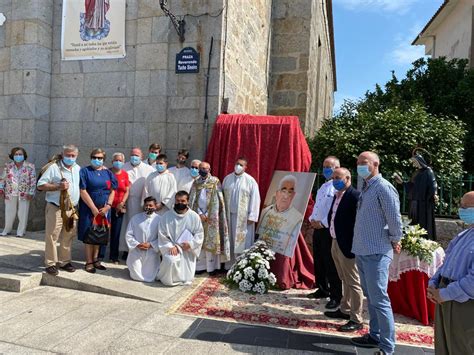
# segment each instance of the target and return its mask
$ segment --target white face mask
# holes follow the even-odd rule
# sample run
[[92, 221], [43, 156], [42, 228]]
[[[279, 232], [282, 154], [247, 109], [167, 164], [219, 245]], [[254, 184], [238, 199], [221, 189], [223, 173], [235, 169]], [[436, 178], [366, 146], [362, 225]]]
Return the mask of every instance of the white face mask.
[[236, 164], [234, 168], [234, 172], [238, 175], [240, 175], [243, 171], [244, 170], [243, 166], [242, 166], [238, 164]]

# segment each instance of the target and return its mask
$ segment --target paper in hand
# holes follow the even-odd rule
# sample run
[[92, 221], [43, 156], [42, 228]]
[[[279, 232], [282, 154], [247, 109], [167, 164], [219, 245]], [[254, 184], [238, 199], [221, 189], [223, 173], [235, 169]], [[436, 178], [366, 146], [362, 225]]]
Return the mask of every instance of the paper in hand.
[[187, 229], [185, 229], [181, 234], [176, 242], [181, 245], [182, 243], [186, 242], [188, 243], [192, 241], [194, 237], [192, 233]]

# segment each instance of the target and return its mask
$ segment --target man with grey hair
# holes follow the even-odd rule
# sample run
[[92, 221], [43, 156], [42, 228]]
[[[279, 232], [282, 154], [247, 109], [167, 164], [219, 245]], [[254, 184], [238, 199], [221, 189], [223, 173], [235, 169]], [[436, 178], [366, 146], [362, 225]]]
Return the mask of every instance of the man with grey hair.
[[257, 233], [260, 239], [266, 241], [273, 250], [285, 255], [294, 250], [296, 244], [303, 220], [303, 216], [292, 204], [297, 193], [296, 189], [297, 185], [297, 180], [295, 176], [291, 175], [286, 175], [280, 181], [275, 196], [275, 203], [263, 209], [261, 213], [261, 217], [257, 229]]
[[[61, 270], [74, 273], [75, 269], [71, 263], [71, 248], [76, 229], [76, 207], [79, 201], [80, 194], [79, 183], [79, 176], [80, 166], [75, 163], [78, 155], [78, 148], [73, 145], [65, 145], [61, 156], [47, 164], [44, 171], [38, 181], [37, 186], [38, 190], [46, 192], [45, 223], [45, 271], [49, 274], [54, 276], [58, 275], [58, 265]], [[60, 245], [58, 250], [56, 245], [59, 240]]]
[[186, 177], [182, 177], [181, 184], [179, 188], [176, 190], [180, 191], [181, 190], [190, 193], [192, 187], [194, 182], [199, 176], [199, 165], [201, 164], [201, 160], [195, 159], [191, 161], [190, 167], [188, 170], [188, 176]]
[[143, 210], [142, 206], [143, 200], [142, 196], [146, 180], [150, 174], [156, 171], [154, 167], [143, 162], [142, 163], [143, 155], [142, 150], [138, 147], [133, 147], [130, 153], [130, 160], [124, 164], [123, 169], [128, 174], [130, 185], [128, 198], [126, 202], [126, 210], [127, 212], [124, 216], [120, 236], [119, 247], [119, 251], [124, 252], [122, 259], [125, 259], [128, 252], [128, 247], [126, 243], [125, 236], [128, 224], [133, 216], [142, 212]]
[[320, 299], [329, 297], [330, 301], [326, 305], [326, 309], [338, 309], [342, 296], [342, 283], [338, 276], [335, 264], [331, 254], [332, 238], [330, 234], [329, 227], [328, 216], [333, 200], [336, 191], [333, 185], [333, 176], [334, 170], [340, 167], [340, 162], [338, 158], [334, 156], [327, 156], [323, 163], [323, 174], [326, 181], [318, 190], [316, 196], [313, 211], [309, 219], [314, 230], [313, 243], [314, 271], [318, 288], [316, 292], [312, 293], [307, 297], [311, 298]]

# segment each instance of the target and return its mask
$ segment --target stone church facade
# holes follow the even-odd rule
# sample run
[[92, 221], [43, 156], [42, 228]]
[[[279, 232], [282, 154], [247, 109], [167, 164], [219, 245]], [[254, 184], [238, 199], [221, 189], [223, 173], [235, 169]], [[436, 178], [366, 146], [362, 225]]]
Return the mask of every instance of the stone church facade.
[[[6, 163], [9, 150], [14, 146], [22, 146], [27, 150], [30, 161], [41, 167], [51, 155], [60, 151], [63, 144], [76, 144], [80, 150], [79, 164], [87, 164], [89, 153], [94, 147], [104, 147], [109, 155], [117, 151], [128, 153], [132, 147], [138, 146], [145, 150], [150, 143], [160, 143], [172, 161], [180, 148], [189, 149], [193, 158], [202, 158], [216, 118], [220, 112], [257, 114], [294, 115], [299, 117], [304, 132], [309, 136], [313, 135], [323, 120], [332, 114], [333, 96], [336, 86], [331, 0], [167, 0], [167, 6], [174, 15], [185, 20], [185, 40], [182, 44], [170, 20], [161, 9], [159, 0], [127, 0], [126, 17], [126, 55], [125, 59], [70, 61], [62, 61], [60, 56], [62, 9], [62, 0], [0, 0], [0, 11], [7, 19], [0, 28], [0, 164]], [[200, 73], [195, 74], [175, 74], [175, 56], [184, 47], [194, 47], [201, 55]], [[31, 207], [29, 228], [41, 228], [43, 195], [39, 194]], [[0, 221], [3, 225], [3, 204], [0, 205]], [[206, 96], [206, 78], [209, 71], [209, 88]], [[209, 61], [211, 38], [213, 38], [213, 50]], [[207, 100], [208, 121], [204, 119]]]

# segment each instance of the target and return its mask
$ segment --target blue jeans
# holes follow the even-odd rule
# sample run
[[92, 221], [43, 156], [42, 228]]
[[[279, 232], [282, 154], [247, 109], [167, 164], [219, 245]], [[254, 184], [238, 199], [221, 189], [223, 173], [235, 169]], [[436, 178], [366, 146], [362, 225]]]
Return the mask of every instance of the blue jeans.
[[393, 314], [389, 297], [387, 291], [388, 283], [389, 267], [393, 257], [393, 251], [390, 251], [385, 254], [378, 254], [362, 256], [356, 255], [356, 263], [359, 271], [361, 284], [364, 295], [367, 297], [369, 315], [370, 319], [369, 326], [369, 334], [375, 340], [379, 341], [379, 348], [388, 354], [393, 354], [395, 347], [395, 327]]

